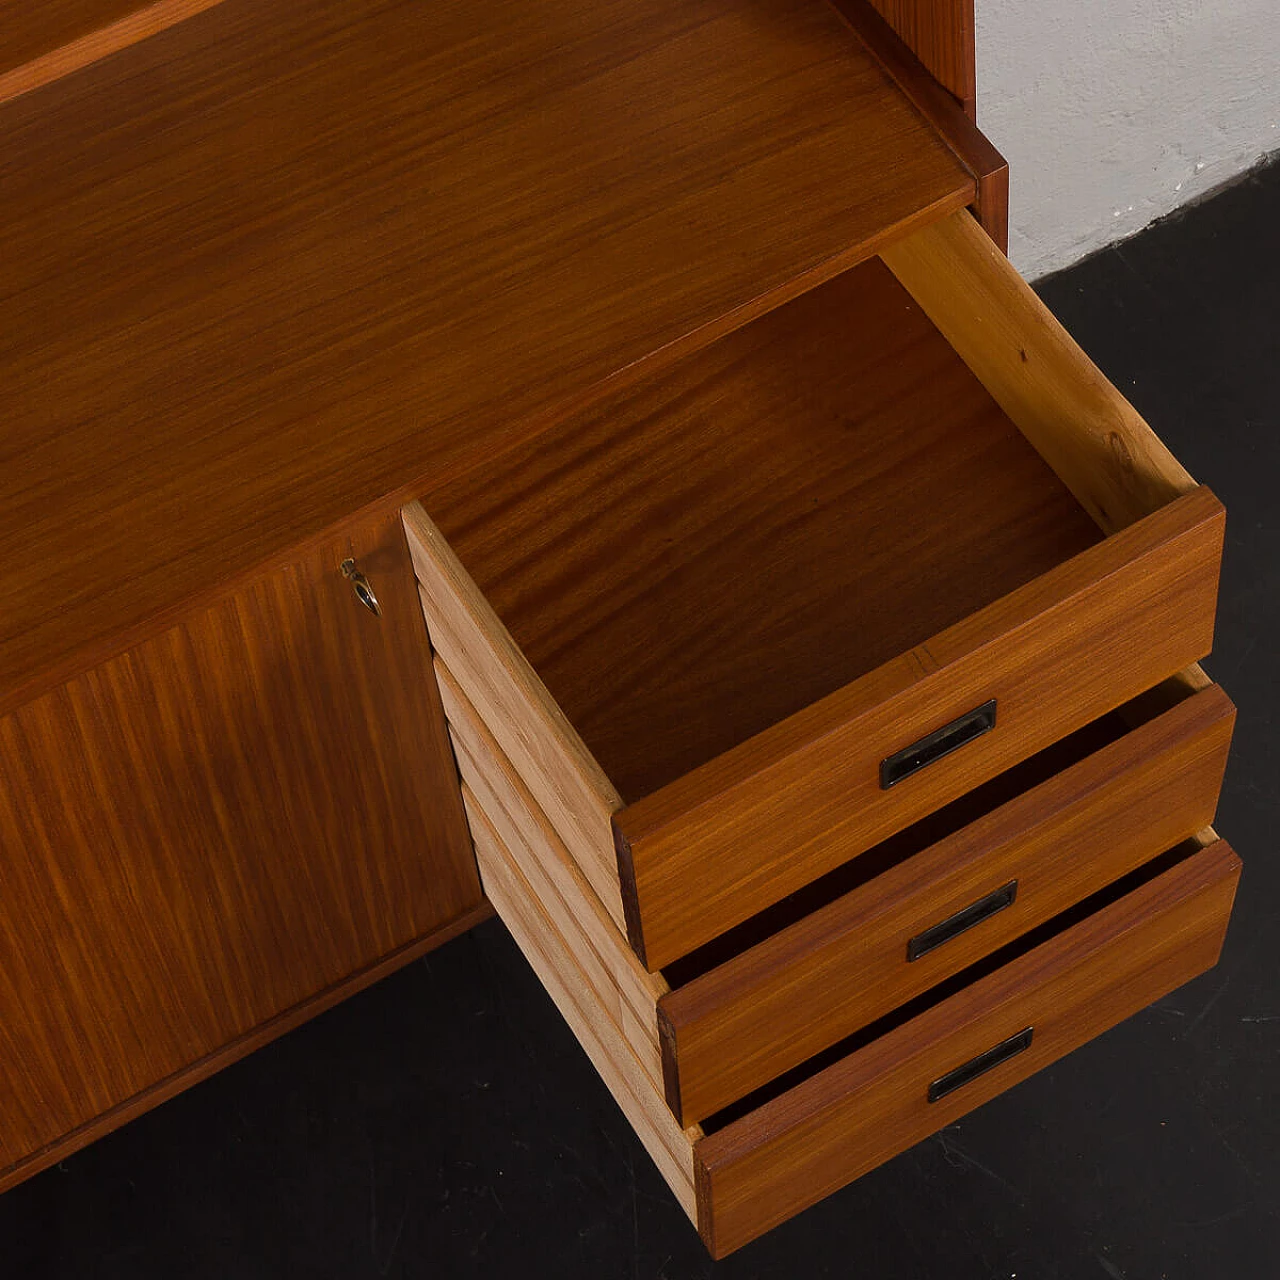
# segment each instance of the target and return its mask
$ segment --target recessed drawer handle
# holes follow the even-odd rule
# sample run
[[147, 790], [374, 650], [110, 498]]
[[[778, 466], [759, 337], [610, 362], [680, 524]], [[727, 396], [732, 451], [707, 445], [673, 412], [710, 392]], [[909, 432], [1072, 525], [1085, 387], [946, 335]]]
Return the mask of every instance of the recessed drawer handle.
[[996, 700], [992, 699], [943, 727], [932, 732], [911, 745], [883, 759], [880, 768], [880, 784], [882, 789], [887, 789], [929, 765], [946, 756], [993, 729], [996, 722]]
[[1034, 1027], [1029, 1026], [1015, 1035], [933, 1081], [928, 1088], [928, 1102], [935, 1102], [1027, 1049], [1031, 1045]]
[[909, 962], [914, 961], [992, 916], [1012, 905], [1016, 897], [1018, 883], [1015, 879], [935, 925], [924, 930], [908, 941], [907, 958]]

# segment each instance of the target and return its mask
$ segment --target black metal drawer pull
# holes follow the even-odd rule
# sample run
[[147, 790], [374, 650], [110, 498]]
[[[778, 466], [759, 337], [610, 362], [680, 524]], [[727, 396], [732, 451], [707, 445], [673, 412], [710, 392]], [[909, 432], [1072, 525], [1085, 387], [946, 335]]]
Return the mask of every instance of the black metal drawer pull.
[[883, 759], [880, 766], [880, 784], [882, 789], [888, 789], [923, 768], [950, 754], [993, 729], [996, 722], [996, 700], [992, 699], [945, 726], [927, 735], [911, 745]]
[[1031, 1045], [1034, 1027], [1029, 1025], [1022, 1031], [935, 1080], [928, 1086], [928, 1102], [933, 1103], [1025, 1050]]
[[907, 958], [909, 962], [914, 961], [992, 916], [1012, 905], [1016, 897], [1018, 883], [1015, 879], [935, 925], [924, 930], [908, 941]]

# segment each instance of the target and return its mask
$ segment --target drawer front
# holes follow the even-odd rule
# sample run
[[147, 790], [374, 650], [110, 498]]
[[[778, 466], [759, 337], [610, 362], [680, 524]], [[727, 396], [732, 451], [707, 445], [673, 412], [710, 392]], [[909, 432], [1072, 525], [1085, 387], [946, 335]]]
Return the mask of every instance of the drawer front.
[[1163, 874], [727, 1126], [702, 1138], [694, 1147], [700, 1230], [715, 1257], [723, 1256], [954, 1120], [1216, 963], [1239, 876], [1239, 861], [1225, 843], [1217, 840]]
[[1209, 686], [1072, 766], [660, 999], [659, 1012], [669, 1103], [686, 1123], [712, 1114], [1095, 892], [1212, 823], [1234, 722], [1234, 708], [1219, 687]]
[[[660, 968], [992, 777], [1203, 657], [1211, 648], [1223, 530], [1223, 508], [1201, 487], [847, 686], [614, 816], [628, 938], [649, 968]], [[882, 784], [882, 763], [992, 700], [997, 704], [994, 726], [886, 789]]]

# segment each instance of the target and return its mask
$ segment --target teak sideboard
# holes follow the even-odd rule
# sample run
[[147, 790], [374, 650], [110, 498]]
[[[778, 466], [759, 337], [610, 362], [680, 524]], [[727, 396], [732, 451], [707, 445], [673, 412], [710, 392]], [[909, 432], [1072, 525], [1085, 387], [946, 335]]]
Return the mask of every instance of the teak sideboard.
[[973, 12], [965, 0], [498, 0], [481, 10], [394, 0], [65, 0], [0, 7], [1, 528], [6, 572], [0, 650], [0, 1188], [23, 1178], [497, 911], [714, 1255], [723, 1256], [1213, 965], [1227, 925], [1241, 864], [1212, 828], [1234, 707], [1196, 664], [1211, 650], [1225, 515], [1043, 307], [1006, 260], [1007, 170], [973, 123]]

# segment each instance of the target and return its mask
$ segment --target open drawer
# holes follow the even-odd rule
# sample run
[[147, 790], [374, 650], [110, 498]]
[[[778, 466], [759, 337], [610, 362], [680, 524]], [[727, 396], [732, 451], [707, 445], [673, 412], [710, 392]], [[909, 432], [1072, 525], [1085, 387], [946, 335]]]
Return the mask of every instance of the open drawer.
[[1021, 1080], [1212, 965], [1221, 947], [1239, 873], [1238, 859], [1210, 830], [1174, 848], [815, 1056], [746, 1098], [696, 1124], [682, 1127], [664, 1103], [659, 1055], [642, 1017], [667, 988], [664, 979], [641, 968], [570, 858], [529, 847], [526, 834], [548, 826], [489, 778], [468, 747], [465, 732], [454, 732], [484, 889], [714, 1256], [721, 1257]]
[[713, 1115], [1067, 910], [1213, 822], [1234, 720], [1234, 707], [1195, 667], [1040, 753], [656, 974], [645, 973], [627, 949], [540, 808], [441, 659], [436, 671], [460, 771], [467, 793], [578, 954], [616, 976], [601, 983], [631, 993], [614, 1011], [632, 1050], [659, 1086], [676, 1119], [687, 1125]]
[[607, 909], [650, 970], [667, 965], [1204, 656], [1211, 648], [1224, 515], [1217, 501], [1190, 478], [1041, 305], [966, 212], [944, 219], [684, 361], [557, 426], [490, 465], [427, 493], [404, 512], [432, 642]]

